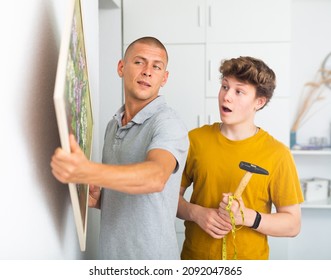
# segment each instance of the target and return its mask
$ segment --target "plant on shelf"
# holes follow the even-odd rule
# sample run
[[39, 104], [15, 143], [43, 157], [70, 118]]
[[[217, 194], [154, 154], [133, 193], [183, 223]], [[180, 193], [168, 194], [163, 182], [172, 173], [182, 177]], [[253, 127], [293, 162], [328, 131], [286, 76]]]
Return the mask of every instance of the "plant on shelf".
[[300, 101], [296, 115], [293, 123], [291, 128], [290, 143], [290, 147], [293, 148], [297, 144], [296, 139], [296, 133], [299, 128], [314, 114], [319, 111], [316, 108], [315, 111], [312, 111], [314, 105], [324, 100], [325, 100], [326, 96], [322, 94], [325, 93], [325, 89], [331, 89], [331, 75], [330, 64], [328, 67], [327, 65], [331, 59], [331, 53], [329, 53], [324, 60], [321, 67], [317, 72], [315, 80], [316, 81], [308, 82], [304, 85], [303, 90], [301, 94]]

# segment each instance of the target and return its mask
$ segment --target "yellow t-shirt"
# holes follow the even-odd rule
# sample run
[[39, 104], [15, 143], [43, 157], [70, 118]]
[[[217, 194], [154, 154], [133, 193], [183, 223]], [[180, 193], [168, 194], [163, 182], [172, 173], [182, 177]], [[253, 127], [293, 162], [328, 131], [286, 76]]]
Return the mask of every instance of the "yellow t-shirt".
[[[261, 128], [256, 135], [241, 141], [232, 141], [224, 137], [220, 132], [220, 122], [212, 125], [206, 125], [189, 132], [190, 145], [186, 165], [183, 173], [181, 187], [193, 186], [193, 191], [190, 202], [209, 208], [218, 208], [223, 193], [234, 193], [245, 171], [239, 168], [240, 160], [260, 166], [268, 171], [270, 175], [253, 174], [242, 196], [246, 207], [253, 209], [262, 213], [270, 213], [272, 205], [279, 206], [285, 206], [302, 203], [304, 200], [295, 164], [289, 149], [282, 143], [274, 138]], [[181, 256], [182, 259], [222, 259], [222, 239], [214, 239], [193, 222], [185, 221], [185, 239]], [[243, 227], [236, 232], [235, 239], [237, 259], [269, 259], [269, 249], [267, 236], [247, 227]], [[234, 259], [234, 248], [232, 234], [228, 233], [227, 238], [227, 259]]]

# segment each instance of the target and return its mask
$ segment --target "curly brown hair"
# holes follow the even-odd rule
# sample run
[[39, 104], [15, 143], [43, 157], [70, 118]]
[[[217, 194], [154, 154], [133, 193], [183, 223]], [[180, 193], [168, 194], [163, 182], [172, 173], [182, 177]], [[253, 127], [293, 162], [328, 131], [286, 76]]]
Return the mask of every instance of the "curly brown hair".
[[231, 76], [242, 82], [250, 84], [256, 86], [256, 97], [266, 97], [266, 103], [261, 109], [270, 101], [273, 95], [274, 90], [276, 87], [276, 76], [273, 70], [266, 65], [262, 60], [255, 58], [247, 56], [242, 56], [235, 58], [222, 60], [219, 70], [221, 74], [221, 81], [225, 77], [229, 77]]

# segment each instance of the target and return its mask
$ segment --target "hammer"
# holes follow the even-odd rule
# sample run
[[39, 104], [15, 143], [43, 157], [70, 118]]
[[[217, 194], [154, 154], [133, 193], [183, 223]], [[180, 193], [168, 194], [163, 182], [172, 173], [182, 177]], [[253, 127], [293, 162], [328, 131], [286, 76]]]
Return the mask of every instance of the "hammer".
[[266, 170], [258, 166], [247, 162], [241, 161], [239, 165], [240, 168], [244, 170], [246, 170], [246, 172], [242, 178], [234, 194], [234, 196], [238, 198], [239, 197], [241, 196], [244, 190], [251, 178], [254, 173], [256, 174], [269, 175], [269, 172]]

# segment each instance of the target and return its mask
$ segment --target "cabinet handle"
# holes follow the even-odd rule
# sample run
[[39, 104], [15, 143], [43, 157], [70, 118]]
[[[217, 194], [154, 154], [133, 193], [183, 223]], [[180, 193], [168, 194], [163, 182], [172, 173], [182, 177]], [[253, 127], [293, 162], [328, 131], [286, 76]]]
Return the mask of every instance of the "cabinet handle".
[[208, 81], [211, 81], [211, 60], [208, 60]]
[[208, 23], [209, 27], [212, 27], [212, 9], [210, 5], [208, 8]]
[[198, 115], [197, 118], [197, 127], [200, 127], [200, 115]]
[[201, 11], [200, 6], [197, 7], [198, 19], [198, 27], [201, 27], [201, 20], [202, 22], [201, 17]]

